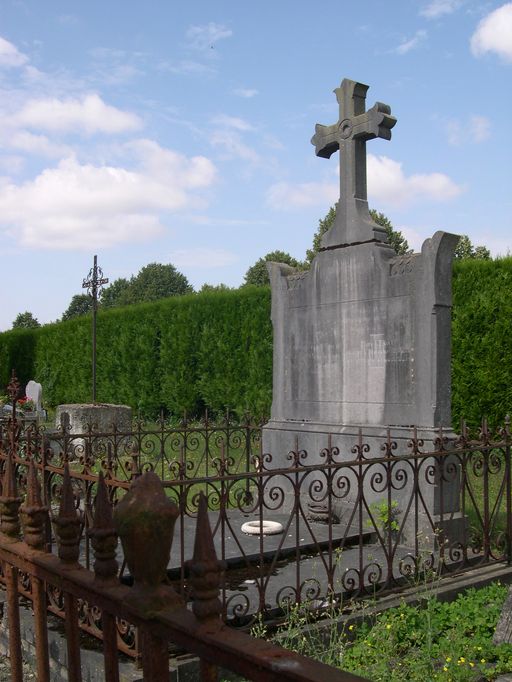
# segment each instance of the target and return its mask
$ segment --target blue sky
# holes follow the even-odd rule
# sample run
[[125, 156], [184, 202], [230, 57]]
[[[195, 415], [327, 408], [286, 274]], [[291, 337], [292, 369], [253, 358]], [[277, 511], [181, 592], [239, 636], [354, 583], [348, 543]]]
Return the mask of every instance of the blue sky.
[[280, 249], [302, 259], [321, 218], [338, 196], [338, 159], [316, 158], [310, 140], [316, 123], [331, 124], [339, 118], [334, 91], [344, 77], [368, 84], [367, 108], [377, 101], [388, 103], [398, 120], [391, 141], [375, 140], [367, 144], [369, 205], [385, 213], [416, 250], [436, 229], [468, 234], [475, 244], [486, 244], [496, 256], [512, 249], [511, 220], [512, 3], [465, 0], [369, 0], [365, 2], [285, 0], [252, 2], [228, 0], [182, 2], [5, 0], [0, 4], [0, 248], [3, 286], [0, 329], [9, 329], [17, 313], [29, 310], [43, 323], [58, 319], [80, 287], [96, 253], [109, 280], [132, 275], [149, 262], [173, 263], [199, 289], [204, 282], [239, 286], [248, 267], [269, 251]]

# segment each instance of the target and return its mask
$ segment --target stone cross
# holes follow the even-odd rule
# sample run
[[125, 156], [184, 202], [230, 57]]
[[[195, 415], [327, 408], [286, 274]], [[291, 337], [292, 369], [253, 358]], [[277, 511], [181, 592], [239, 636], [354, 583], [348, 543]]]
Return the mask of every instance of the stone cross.
[[322, 247], [327, 248], [371, 241], [387, 242], [385, 230], [373, 222], [368, 212], [366, 178], [366, 141], [379, 137], [387, 140], [391, 140], [391, 128], [396, 124], [396, 118], [390, 115], [392, 111], [388, 105], [378, 102], [369, 110], [365, 112], [365, 102], [368, 86], [345, 78], [340, 87], [334, 90], [338, 101], [340, 114], [338, 122], [329, 126], [317, 124], [311, 141], [315, 148], [316, 155], [328, 159], [335, 151], [340, 150], [340, 199], [337, 207], [335, 223], [322, 239]]
[[85, 288], [92, 299], [92, 397], [93, 403], [96, 403], [96, 318], [98, 298], [98, 294], [102, 286], [109, 282], [108, 278], [104, 278], [102, 270], [97, 264], [97, 257], [95, 254], [94, 259], [93, 266], [89, 272], [88, 277], [83, 280], [82, 288]]

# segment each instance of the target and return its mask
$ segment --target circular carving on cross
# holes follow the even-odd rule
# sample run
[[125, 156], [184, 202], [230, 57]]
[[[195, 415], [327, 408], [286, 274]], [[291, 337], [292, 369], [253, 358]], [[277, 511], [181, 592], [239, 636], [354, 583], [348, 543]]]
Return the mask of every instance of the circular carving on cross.
[[343, 119], [339, 124], [339, 132], [342, 139], [347, 139], [351, 136], [353, 128], [352, 122], [348, 119]]

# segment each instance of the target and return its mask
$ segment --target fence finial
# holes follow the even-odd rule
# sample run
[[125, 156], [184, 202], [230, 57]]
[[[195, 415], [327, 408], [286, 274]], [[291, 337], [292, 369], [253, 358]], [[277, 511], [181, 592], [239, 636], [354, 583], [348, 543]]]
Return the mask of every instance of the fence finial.
[[58, 555], [63, 562], [71, 567], [75, 567], [78, 563], [80, 543], [81, 525], [81, 521], [80, 516], [75, 507], [74, 497], [68, 463], [66, 462], [64, 466], [64, 471], [61, 496], [61, 500], [58, 515], [53, 519], [56, 529], [58, 549]]
[[0, 532], [14, 540], [18, 539], [20, 531], [19, 509], [21, 502], [21, 497], [18, 496], [13, 459], [13, 452], [7, 454], [6, 465], [2, 485], [2, 495], [0, 498]]
[[134, 580], [134, 585], [129, 596], [130, 603], [146, 617], [166, 608], [183, 604], [181, 597], [169, 586], [164, 584], [170, 553], [175, 522], [179, 514], [177, 506], [167, 498], [159, 477], [153, 472], [148, 472], [133, 481], [129, 490], [116, 507], [113, 516], [114, 526], [120, 538], [128, 568]]
[[45, 545], [45, 528], [48, 511], [48, 507], [43, 505], [41, 494], [41, 490], [38, 479], [35, 465], [32, 458], [29, 463], [27, 490], [27, 495], [24, 503], [20, 508], [24, 537], [26, 543], [33, 548], [42, 550]]
[[192, 589], [193, 611], [198, 620], [219, 619], [221, 614], [222, 608], [219, 596], [219, 592], [225, 567], [225, 563], [217, 559], [211, 528], [209, 523], [206, 497], [202, 491], [199, 498], [197, 521], [194, 548], [193, 559], [186, 562]]
[[95, 578], [97, 582], [116, 584], [118, 564], [116, 560], [117, 535], [114, 527], [112, 509], [105, 480], [102, 472], [100, 471], [97, 488], [93, 526], [89, 533], [94, 551], [95, 560], [94, 565]]

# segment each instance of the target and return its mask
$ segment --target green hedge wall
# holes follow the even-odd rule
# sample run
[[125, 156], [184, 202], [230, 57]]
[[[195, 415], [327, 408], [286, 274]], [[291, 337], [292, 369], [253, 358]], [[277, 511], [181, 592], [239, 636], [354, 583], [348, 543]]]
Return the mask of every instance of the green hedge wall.
[[[174, 414], [199, 414], [207, 407], [216, 412], [229, 408], [240, 414], [248, 410], [256, 416], [268, 415], [271, 397], [272, 357], [272, 334], [270, 318], [270, 292], [268, 288], [248, 287], [237, 291], [222, 291], [168, 298], [157, 302], [99, 311], [97, 325], [97, 401], [128, 404], [145, 416], [155, 416], [162, 408]], [[0, 379], [6, 386], [13, 366], [23, 383], [34, 377], [43, 384], [44, 404], [53, 405], [70, 402], [87, 402], [91, 400], [91, 316], [87, 315], [67, 322], [51, 324], [34, 330], [11, 331], [0, 334]]]
[[453, 273], [452, 374], [452, 408], [453, 422], [456, 428], [461, 417], [475, 427], [484, 415], [492, 425], [502, 424], [506, 414], [512, 411], [512, 257], [507, 257], [491, 261], [469, 259], [455, 263]]
[[[247, 409], [257, 416], [266, 416], [270, 412], [272, 373], [272, 332], [270, 318], [270, 292], [268, 287], [245, 287], [238, 290], [209, 292], [165, 299], [157, 302], [101, 311], [98, 315], [98, 401], [128, 404], [146, 416], [155, 416], [162, 407], [173, 414], [199, 414], [206, 407], [218, 413], [229, 407], [240, 414]], [[512, 410], [512, 257], [492, 261], [470, 260], [455, 263], [453, 272], [452, 401], [454, 426], [463, 415], [471, 425], [476, 425], [482, 416], [487, 416], [491, 424], [501, 423], [506, 413]], [[68, 402], [87, 402], [91, 396], [91, 317], [86, 316], [66, 322], [48, 325], [34, 330], [16, 330], [0, 334], [0, 381], [5, 387], [13, 367], [23, 383], [33, 377], [42, 383], [45, 403], [51, 405]]]

